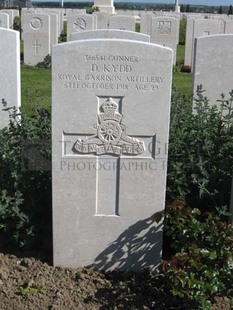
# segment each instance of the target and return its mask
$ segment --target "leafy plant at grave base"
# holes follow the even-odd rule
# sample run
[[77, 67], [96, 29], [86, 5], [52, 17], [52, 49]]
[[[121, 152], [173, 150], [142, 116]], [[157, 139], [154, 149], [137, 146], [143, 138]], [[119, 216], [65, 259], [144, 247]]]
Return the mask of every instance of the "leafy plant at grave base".
[[135, 23], [135, 32], [141, 33], [140, 32], [141, 27], [140, 23]]
[[182, 202], [177, 202], [167, 207], [167, 212], [165, 220], [165, 233], [171, 240], [171, 245], [175, 253], [171, 260], [162, 262], [162, 270], [164, 275], [165, 287], [170, 290], [171, 294], [179, 298], [195, 302], [195, 309], [210, 309], [211, 304], [216, 296], [226, 296], [231, 300], [233, 296], [233, 226], [220, 221], [214, 214], [207, 212], [202, 214], [197, 208], [190, 209]]
[[51, 55], [49, 54], [47, 55], [46, 55], [43, 62], [39, 62], [35, 67], [49, 69], [51, 68]]
[[34, 283], [28, 283], [28, 284], [24, 286], [26, 287], [21, 287], [19, 291], [15, 293], [17, 294], [16, 295], [24, 297], [25, 296], [29, 294], [32, 294], [40, 292], [47, 291], [47, 290], [44, 286], [37, 282], [32, 282]]
[[0, 131], [0, 237], [0, 247], [8, 245], [12, 245], [21, 247], [33, 245], [32, 241], [38, 241], [38, 236], [42, 234], [42, 230], [46, 228], [47, 223], [51, 210], [51, 191], [50, 144], [51, 146], [50, 137], [51, 128], [50, 113], [39, 106], [34, 106], [34, 113], [30, 116], [25, 115], [19, 110], [14, 107], [7, 107], [7, 103], [3, 100], [2, 102], [4, 107], [5, 113], [9, 113], [9, 126]]
[[[233, 157], [233, 92], [229, 93], [229, 99], [222, 98], [219, 103], [221, 107], [220, 111], [215, 107], [210, 107], [207, 99], [204, 95], [204, 91], [199, 87], [197, 93], [197, 99], [195, 99], [195, 104], [196, 114], [192, 114], [191, 103], [186, 100], [174, 90], [172, 100], [170, 130], [169, 159], [168, 166], [167, 189], [167, 201], [174, 201], [178, 199], [184, 199], [189, 206], [198, 208], [201, 210], [214, 212], [216, 216], [220, 216], [223, 220], [227, 214], [222, 206], [228, 206], [230, 198], [230, 190], [232, 177]], [[222, 114], [224, 109], [225, 115]]]

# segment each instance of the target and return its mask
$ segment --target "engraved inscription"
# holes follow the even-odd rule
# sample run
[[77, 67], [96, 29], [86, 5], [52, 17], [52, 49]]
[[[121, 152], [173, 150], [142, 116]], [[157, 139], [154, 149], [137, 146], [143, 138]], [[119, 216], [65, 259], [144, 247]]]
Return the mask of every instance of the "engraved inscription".
[[142, 154], [145, 150], [144, 142], [138, 139], [131, 137], [126, 134], [126, 127], [123, 125], [121, 123], [123, 117], [118, 111], [118, 106], [116, 102], [114, 102], [112, 98], [109, 98], [101, 105], [99, 114], [97, 114], [98, 119], [98, 123], [93, 127], [96, 129], [96, 133], [92, 136], [83, 140], [84, 139], [78, 139], [73, 146], [73, 151], [77, 153], [84, 154], [93, 153], [98, 155], [107, 154], [113, 154], [119, 156], [123, 154], [132, 155], [137, 155]]
[[85, 30], [86, 28], [86, 21], [84, 19], [80, 18], [78, 18], [73, 24], [73, 28], [78, 31], [79, 30]]
[[[138, 56], [130, 55], [106, 55], [100, 54], [98, 55], [84, 55], [84, 60], [90, 68], [87, 68], [87, 74], [76, 72], [57, 74], [57, 78], [61, 83], [61, 88], [68, 90], [76, 89], [85, 90], [108, 90], [113, 91], [117, 90], [124, 91], [151, 92], [157, 92], [164, 81], [164, 77], [156, 74], [154, 75], [143, 75], [135, 72], [137, 67], [134, 65], [140, 64], [141, 60]], [[141, 63], [142, 67], [143, 63]]]
[[158, 33], [162, 35], [167, 35], [171, 34], [171, 22], [169, 21], [159, 21], [158, 24]]
[[39, 30], [42, 26], [43, 24], [41, 19], [37, 17], [33, 18], [30, 22], [30, 27], [34, 30]]

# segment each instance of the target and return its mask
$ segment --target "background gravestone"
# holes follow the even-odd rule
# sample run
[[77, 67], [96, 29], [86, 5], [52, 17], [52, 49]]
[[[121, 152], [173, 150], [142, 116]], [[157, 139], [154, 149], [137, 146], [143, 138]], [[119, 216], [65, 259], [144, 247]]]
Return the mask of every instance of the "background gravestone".
[[179, 20], [172, 18], [161, 16], [162, 17], [158, 17], [152, 18], [151, 27], [151, 42], [154, 43], [162, 45], [170, 48], [173, 49], [173, 63], [175, 66], [176, 62], [176, 56], [177, 44], [179, 36]]
[[231, 70], [233, 62], [233, 35], [212, 35], [212, 36], [197, 38], [195, 41], [194, 59], [193, 82], [193, 93], [195, 94], [198, 85], [202, 84], [205, 96], [210, 99], [210, 105], [218, 104], [217, 100], [221, 99], [221, 93], [225, 94], [228, 99], [229, 97], [229, 92], [233, 90], [233, 70]]
[[91, 40], [75, 41], [53, 47], [52, 56], [52, 86], [53, 170], [53, 225], [54, 265], [70, 267], [85, 266], [106, 270], [119, 269], [140, 270], [144, 268], [157, 269], [161, 259], [163, 215], [165, 200], [166, 178], [166, 148], [168, 141], [172, 64], [172, 50], [156, 45], [137, 41], [97, 39]]
[[135, 31], [135, 17], [131, 16], [127, 16], [115, 15], [116, 16], [112, 15], [114, 16], [110, 16], [109, 23], [109, 29], [118, 29], [131, 31]]
[[24, 25], [23, 29], [24, 33], [24, 63], [31, 65], [35, 65], [43, 61], [45, 57], [51, 52], [50, 39], [50, 16], [45, 14], [28, 14], [24, 16]]
[[1, 13], [0, 11], [0, 28], [4, 28], [8, 29], [9, 27], [9, 15], [5, 13]]
[[93, 15], [95, 15], [97, 20], [97, 29], [108, 29], [109, 27], [109, 13], [99, 12], [94, 12]]
[[78, 40], [95, 39], [99, 38], [112, 39], [126, 39], [139, 41], [150, 42], [150, 37], [147, 35], [135, 32], [130, 31], [126, 31], [110, 29], [104, 29], [106, 30], [101, 30], [87, 31], [79, 33], [72, 33], [71, 36], [71, 41]]
[[194, 46], [195, 38], [200, 37], [205, 37], [210, 35], [219, 34], [220, 34], [220, 28], [221, 24], [219, 20], [213, 20], [201, 19], [197, 19], [199, 20], [194, 20], [193, 25], [192, 47], [191, 56], [191, 66], [193, 66], [194, 48]]
[[68, 16], [67, 21], [67, 41], [70, 41], [70, 37], [71, 33], [78, 32], [82, 32], [88, 30], [93, 30], [97, 28], [96, 25], [96, 16], [94, 15], [89, 15], [81, 14], [79, 15], [72, 15]]
[[9, 121], [9, 113], [2, 111], [3, 106], [2, 103], [2, 98], [7, 102], [7, 106], [10, 107], [14, 106], [19, 107], [21, 104], [20, 66], [20, 43], [19, 32], [11, 30], [0, 28], [0, 71], [1, 75], [0, 92], [0, 129], [8, 125]]

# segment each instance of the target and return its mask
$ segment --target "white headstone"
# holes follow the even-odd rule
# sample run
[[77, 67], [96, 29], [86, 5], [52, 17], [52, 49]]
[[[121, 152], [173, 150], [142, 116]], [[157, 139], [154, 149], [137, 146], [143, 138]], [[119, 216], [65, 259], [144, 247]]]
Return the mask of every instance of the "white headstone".
[[9, 28], [13, 29], [14, 15], [15, 14], [14, 11], [16, 10], [5, 9], [0, 11], [1, 13], [5, 13], [8, 14], [9, 18]]
[[97, 29], [108, 29], [109, 27], [109, 13], [101, 12], [94, 12], [93, 15], [95, 15], [97, 19]]
[[52, 13], [48, 13], [50, 17], [50, 42], [51, 46], [58, 44], [59, 28], [59, 19], [58, 14]]
[[24, 25], [23, 29], [24, 33], [24, 63], [31, 65], [35, 65], [44, 60], [45, 56], [51, 53], [50, 38], [50, 16], [45, 14], [29, 14], [24, 16]]
[[111, 39], [123, 39], [139, 41], [150, 42], [150, 37], [147, 35], [130, 31], [127, 31], [110, 29], [106, 30], [99, 30], [87, 31], [79, 33], [72, 33], [71, 36], [71, 41], [79, 40], [94, 39], [100, 38]]
[[210, 105], [218, 104], [217, 100], [221, 99], [221, 93], [225, 94], [228, 99], [229, 95], [229, 92], [233, 90], [233, 35], [212, 35], [212, 36], [197, 38], [195, 41], [194, 64], [193, 77], [193, 91], [195, 95], [195, 93], [198, 85], [202, 84], [205, 96], [210, 99]]
[[193, 34], [194, 18], [187, 18], [186, 29], [185, 47], [185, 54], [184, 65], [186, 66], [190, 66], [191, 68], [192, 62], [192, 57], [193, 39]]
[[0, 91], [0, 102], [1, 106], [0, 111], [0, 129], [1, 129], [9, 124], [9, 113], [2, 111], [3, 106], [2, 103], [3, 98], [7, 103], [7, 107], [11, 107], [13, 106], [20, 107], [21, 103], [21, 96], [20, 73], [20, 43], [19, 32], [17, 31], [0, 28], [0, 70], [1, 74]]
[[229, 20], [225, 22], [225, 34], [233, 34], [233, 20]]
[[172, 50], [156, 45], [138, 41], [107, 39], [75, 41], [53, 47], [52, 58], [52, 81], [53, 87], [52, 100], [53, 154], [53, 233], [54, 265], [70, 267], [85, 266], [106, 270], [119, 269], [141, 270], [145, 267], [155, 271], [161, 261], [162, 237], [162, 218], [158, 218], [164, 211], [166, 182], [166, 147], [168, 139], [172, 65]]
[[221, 24], [219, 20], [201, 19], [197, 19], [193, 21], [193, 29], [192, 44], [191, 49], [192, 47], [191, 54], [191, 62], [190, 66], [192, 66], [194, 51], [194, 42], [195, 38], [199, 37], [212, 35], [216, 34], [220, 34], [221, 28]]
[[96, 29], [96, 16], [92, 14], [92, 15], [85, 14], [82, 14], [78, 15], [69, 15], [67, 19], [67, 41], [70, 41], [70, 37], [71, 33], [76, 32], [82, 32], [88, 30], [92, 30]]
[[135, 18], [134, 16], [116, 15], [111, 15], [109, 21], [109, 29], [118, 29], [131, 31], [135, 31]]
[[141, 23], [140, 32], [148, 35], [151, 35], [151, 30], [152, 16], [151, 14], [143, 12], [142, 14], [141, 12]]
[[174, 66], [176, 63], [176, 54], [177, 46], [179, 35], [179, 21], [178, 19], [161, 16], [162, 17], [158, 17], [152, 18], [151, 29], [151, 42], [154, 43], [162, 45], [170, 48], [173, 49], [173, 62]]
[[9, 27], [9, 15], [5, 13], [1, 13], [0, 11], [0, 28], [4, 28], [8, 29]]

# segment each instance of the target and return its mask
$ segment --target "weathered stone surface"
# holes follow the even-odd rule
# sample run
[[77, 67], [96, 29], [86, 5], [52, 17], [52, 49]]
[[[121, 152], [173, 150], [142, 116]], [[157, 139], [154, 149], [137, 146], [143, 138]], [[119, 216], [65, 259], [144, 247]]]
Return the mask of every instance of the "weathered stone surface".
[[79, 15], [69, 15], [67, 21], [67, 41], [70, 41], [70, 37], [71, 33], [77, 32], [81, 32], [89, 30], [93, 30], [96, 29], [96, 16], [94, 15], [89, 15], [81, 14]]
[[109, 29], [118, 29], [131, 31], [135, 31], [135, 18], [134, 16], [116, 15], [111, 15], [109, 21]]
[[0, 129], [8, 125], [9, 121], [9, 113], [2, 111], [3, 106], [2, 103], [2, 98], [7, 102], [7, 106], [10, 107], [14, 106], [19, 107], [21, 104], [21, 96], [20, 73], [20, 43], [19, 32], [11, 30], [0, 28], [0, 71], [1, 75], [0, 92]]
[[[202, 84], [204, 90], [206, 91], [205, 94], [210, 100], [210, 105], [221, 104], [216, 101], [220, 99], [222, 93], [229, 97], [229, 92], [233, 90], [233, 70], [231, 70], [233, 62], [233, 35], [212, 35], [212, 36], [197, 38], [195, 41], [194, 62], [193, 80], [193, 92], [195, 93], [198, 85]], [[227, 113], [226, 109], [223, 113]]]
[[0, 11], [0, 28], [4, 28], [8, 29], [9, 27], [9, 15], [6, 13], [1, 13]]
[[150, 40], [150, 36], [136, 32], [119, 30], [113, 30], [115, 29], [108, 30], [104, 29], [106, 30], [101, 30], [87, 31], [79, 33], [72, 33], [71, 36], [71, 41], [78, 40], [96, 39], [100, 38], [111, 39], [124, 39], [140, 41], [149, 42]]
[[24, 16], [24, 61], [27, 65], [35, 65], [44, 60], [45, 56], [51, 53], [50, 38], [50, 16], [45, 14], [28, 14]]
[[161, 259], [163, 213], [165, 201], [167, 147], [168, 140], [172, 63], [172, 50], [157, 45], [136, 41], [99, 39], [97, 40], [75, 41], [53, 47], [52, 58], [52, 81], [53, 85], [52, 104], [53, 150], [53, 218], [54, 262], [56, 266], [76, 267], [81, 265], [105, 270], [120, 269], [141, 270], [146, 267], [156, 271]]

